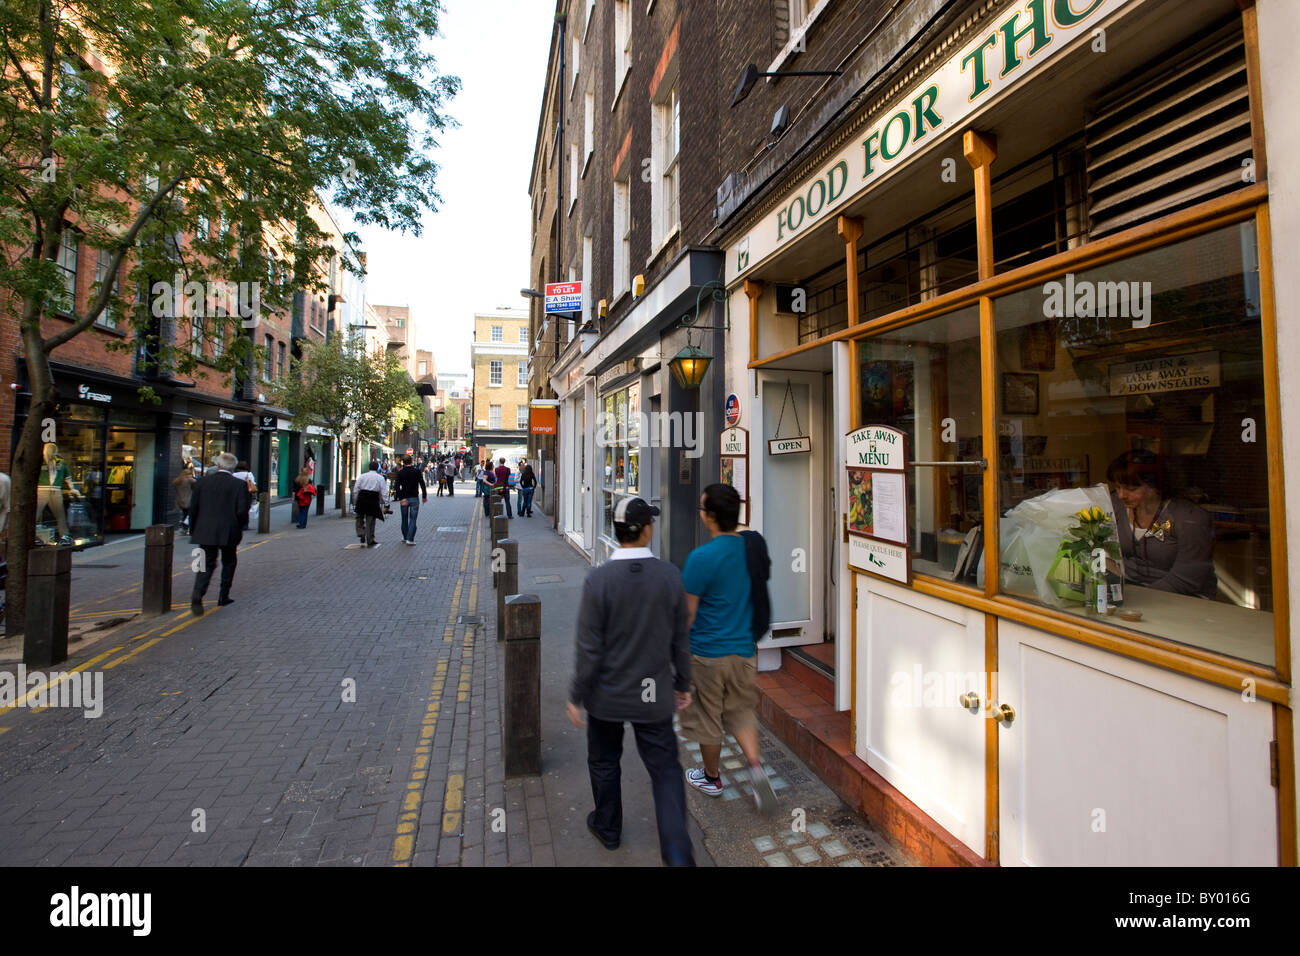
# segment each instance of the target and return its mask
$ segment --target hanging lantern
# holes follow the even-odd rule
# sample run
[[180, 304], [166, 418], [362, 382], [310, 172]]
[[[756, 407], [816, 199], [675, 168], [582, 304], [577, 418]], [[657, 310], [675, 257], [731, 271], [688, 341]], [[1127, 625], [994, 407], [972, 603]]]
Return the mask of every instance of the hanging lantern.
[[674, 378], [682, 389], [690, 390], [699, 388], [713, 357], [702, 349], [688, 344], [670, 361], [669, 366]]

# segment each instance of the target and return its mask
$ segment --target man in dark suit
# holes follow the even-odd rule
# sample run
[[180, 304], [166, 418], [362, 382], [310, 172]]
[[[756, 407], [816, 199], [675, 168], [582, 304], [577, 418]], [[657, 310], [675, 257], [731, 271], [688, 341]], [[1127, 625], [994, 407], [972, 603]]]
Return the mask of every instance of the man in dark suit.
[[233, 603], [229, 596], [237, 564], [237, 547], [242, 538], [242, 528], [247, 524], [252, 498], [246, 482], [231, 473], [238, 462], [234, 455], [222, 454], [217, 459], [218, 471], [203, 476], [193, 487], [190, 506], [191, 542], [203, 548], [202, 570], [196, 573], [192, 597], [191, 610], [194, 615], [201, 616], [204, 612], [202, 600], [210, 582], [219, 554], [222, 568], [219, 590], [218, 606]]

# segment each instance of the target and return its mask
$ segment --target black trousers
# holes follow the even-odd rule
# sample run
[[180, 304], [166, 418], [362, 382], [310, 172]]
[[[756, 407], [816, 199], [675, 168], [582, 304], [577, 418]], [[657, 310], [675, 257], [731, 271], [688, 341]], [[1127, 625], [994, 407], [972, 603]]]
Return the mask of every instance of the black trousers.
[[218, 555], [220, 556], [221, 570], [219, 589], [219, 600], [226, 600], [229, 596], [237, 564], [237, 545], [227, 546], [202, 546], [204, 563], [204, 569], [196, 574], [192, 596], [192, 601], [201, 601], [207, 590], [217, 563]]
[[[686, 801], [682, 768], [678, 756], [677, 739], [670, 719], [655, 723], [632, 723], [638, 751], [651, 778], [662, 859], [667, 866], [694, 866], [692, 847], [686, 823]], [[621, 781], [621, 760], [624, 728], [622, 723], [601, 720], [588, 714], [588, 763], [595, 806], [594, 828], [607, 840], [620, 839], [622, 826]]]

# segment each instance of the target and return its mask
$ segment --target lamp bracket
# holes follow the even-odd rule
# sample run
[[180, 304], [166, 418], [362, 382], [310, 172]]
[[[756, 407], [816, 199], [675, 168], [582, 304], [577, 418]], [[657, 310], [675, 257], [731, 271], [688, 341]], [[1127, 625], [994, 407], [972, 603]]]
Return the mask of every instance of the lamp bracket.
[[730, 318], [728, 309], [725, 326], [698, 326], [697, 324], [706, 292], [710, 292], [711, 298], [715, 301], [726, 302], [726, 296], [725, 286], [719, 279], [707, 281], [701, 286], [697, 295], [697, 302], [695, 312], [693, 316], [689, 313], [684, 314], [679, 321], [679, 327], [698, 330], [718, 330], [730, 332]]

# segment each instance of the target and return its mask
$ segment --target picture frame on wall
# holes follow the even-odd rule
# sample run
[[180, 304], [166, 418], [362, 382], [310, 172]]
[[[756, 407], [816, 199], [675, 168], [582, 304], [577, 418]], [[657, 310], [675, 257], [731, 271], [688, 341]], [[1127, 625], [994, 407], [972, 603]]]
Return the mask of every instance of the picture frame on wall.
[[1007, 415], [1022, 415], [1037, 416], [1039, 406], [1039, 376], [1033, 373], [1016, 373], [1008, 372], [1002, 374], [1002, 397], [1003, 413]]
[[1055, 323], [1049, 319], [1023, 327], [1020, 342], [1020, 359], [1021, 368], [1026, 371], [1053, 371], [1055, 367], [1056, 341]]

